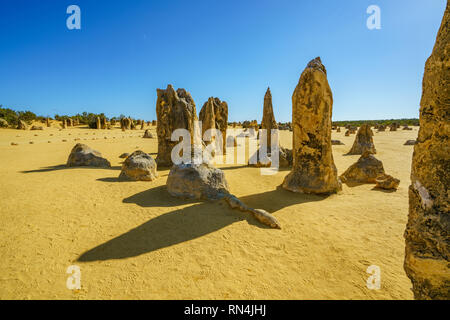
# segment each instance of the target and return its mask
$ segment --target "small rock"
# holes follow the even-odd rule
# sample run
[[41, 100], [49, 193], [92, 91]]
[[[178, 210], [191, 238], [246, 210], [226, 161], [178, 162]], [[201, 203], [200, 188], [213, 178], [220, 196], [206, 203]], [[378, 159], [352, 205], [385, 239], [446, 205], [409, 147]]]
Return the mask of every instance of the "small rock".
[[154, 159], [148, 154], [140, 150], [139, 150], [132, 153], [124, 162], [122, 166], [122, 170], [120, 174], [119, 178], [123, 179], [127, 179], [137, 181], [151, 181], [155, 180], [158, 176], [157, 171], [157, 165]]
[[381, 175], [376, 178], [376, 188], [379, 188], [387, 190], [397, 190], [398, 186], [399, 186], [400, 180], [393, 177], [389, 175], [385, 174]]

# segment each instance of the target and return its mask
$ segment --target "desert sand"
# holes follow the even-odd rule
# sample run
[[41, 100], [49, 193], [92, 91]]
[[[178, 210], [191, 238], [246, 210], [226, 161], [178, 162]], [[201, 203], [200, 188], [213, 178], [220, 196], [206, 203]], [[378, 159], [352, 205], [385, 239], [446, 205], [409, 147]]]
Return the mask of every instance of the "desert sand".
[[[0, 299], [412, 299], [411, 283], [403, 269], [405, 244], [403, 236], [408, 214], [408, 191], [413, 146], [403, 146], [406, 140], [416, 139], [418, 130], [374, 133], [376, 157], [383, 162], [386, 172], [401, 180], [398, 190], [394, 192], [375, 190], [372, 184], [344, 186], [341, 193], [327, 197], [297, 194], [279, 188], [289, 170], [283, 170], [272, 176], [261, 176], [260, 169], [241, 165], [223, 165], [230, 191], [251, 207], [264, 209], [273, 214], [283, 226], [282, 230], [266, 228], [251, 217], [231, 209], [223, 202], [214, 203], [186, 201], [171, 197], [164, 188], [169, 170], [159, 170], [160, 177], [152, 182], [121, 182], [117, 179], [123, 159], [118, 155], [140, 149], [156, 157], [158, 139], [142, 139], [144, 130], [93, 130], [77, 126], [60, 131], [55, 128], [45, 128], [43, 132], [0, 129], [0, 257]], [[113, 164], [111, 169], [85, 168], [65, 168], [69, 152], [78, 141], [101, 152]], [[344, 155], [351, 149], [355, 136], [345, 137], [343, 133], [333, 131], [332, 138], [340, 140], [346, 145], [333, 146], [334, 159], [340, 175], [360, 157]], [[381, 290], [370, 290], [366, 287], [367, 269], [371, 264], [381, 267]], [[66, 287], [67, 269], [72, 264], [81, 268], [81, 290], [70, 290]], [[292, 149], [292, 132], [281, 131], [281, 145]], [[155, 134], [156, 126], [149, 129]]]

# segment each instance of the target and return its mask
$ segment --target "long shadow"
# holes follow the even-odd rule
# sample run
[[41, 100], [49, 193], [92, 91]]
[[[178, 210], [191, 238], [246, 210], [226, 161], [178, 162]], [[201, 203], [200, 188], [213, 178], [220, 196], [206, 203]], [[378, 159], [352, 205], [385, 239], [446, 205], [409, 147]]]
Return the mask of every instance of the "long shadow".
[[63, 170], [82, 169], [96, 169], [117, 170], [121, 170], [121, 166], [103, 167], [95, 167], [85, 166], [69, 167], [65, 165], [55, 165], [57, 166], [52, 166], [44, 167], [40, 169], [21, 171], [19, 172], [22, 173], [35, 173], [46, 172]]
[[[268, 227], [261, 224], [248, 214], [235, 210], [230, 209], [223, 201], [197, 203], [199, 201], [178, 199], [170, 196], [165, 186], [161, 186], [139, 193], [123, 200], [124, 203], [134, 203], [143, 207], [170, 207], [192, 203], [193, 205], [186, 208], [175, 210], [152, 219], [145, 223], [82, 254], [77, 260], [81, 262], [100, 261], [133, 257], [175, 245], [198, 238], [219, 230], [236, 222], [245, 220], [256, 227], [267, 229]], [[273, 212], [287, 206], [305, 202], [322, 200], [324, 197], [295, 194], [281, 189], [249, 196], [241, 198], [245, 203], [256, 208], [260, 206], [261, 201], [270, 199], [269, 207], [264, 209]]]
[[250, 207], [257, 209], [264, 209], [270, 213], [274, 213], [282, 209], [293, 205], [316, 201], [320, 201], [325, 199], [329, 196], [324, 196], [304, 194], [291, 192], [284, 189], [279, 185], [275, 190], [273, 190], [257, 194], [250, 195], [242, 197], [239, 197], [240, 200]]
[[[205, 202], [195, 204], [187, 208], [175, 210], [152, 219], [145, 223], [82, 254], [78, 259], [79, 262], [101, 261], [115, 259], [122, 259], [137, 256], [172, 246], [195, 239], [219, 230], [238, 221], [247, 220], [249, 224], [265, 228], [246, 216], [244, 214], [220, 205], [221, 203]], [[150, 192], [126, 199], [127, 201], [131, 202], [135, 200], [140, 204], [146, 206], [154, 206], [164, 204], [168, 207], [167, 202], [163, 203], [165, 199], [159, 200], [155, 198], [162, 189], [158, 189], [154, 194]], [[146, 200], [141, 197], [151, 196], [152, 200]], [[174, 198], [169, 198], [173, 205]]]

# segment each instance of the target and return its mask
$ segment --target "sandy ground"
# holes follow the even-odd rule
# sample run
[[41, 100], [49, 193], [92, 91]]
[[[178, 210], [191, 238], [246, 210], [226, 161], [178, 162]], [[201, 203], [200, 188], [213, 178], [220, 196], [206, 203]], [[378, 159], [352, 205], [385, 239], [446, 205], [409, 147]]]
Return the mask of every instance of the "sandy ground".
[[[141, 139], [143, 131], [99, 130], [71, 128], [62, 131], [46, 127], [44, 131], [26, 131], [0, 129], [0, 299], [412, 299], [411, 284], [403, 271], [404, 247], [403, 234], [407, 220], [409, 175], [413, 146], [402, 146], [406, 139], [416, 139], [419, 130], [375, 133], [376, 157], [383, 161], [386, 172], [402, 180], [398, 191], [392, 193], [374, 190], [374, 185], [344, 186], [341, 194], [325, 197], [295, 194], [278, 188], [288, 171], [281, 171], [273, 176], [261, 176], [259, 169], [240, 165], [223, 166], [231, 191], [251, 207], [264, 209], [272, 213], [283, 226], [282, 230], [267, 229], [250, 217], [230, 209], [223, 203], [191, 202], [172, 198], [165, 189], [168, 170], [159, 170], [160, 178], [152, 182], [119, 182], [120, 154], [140, 149], [156, 157], [157, 139]], [[85, 143], [102, 153], [113, 165], [112, 169], [64, 168], [68, 155], [76, 142]], [[333, 147], [334, 158], [340, 174], [357, 160], [359, 156], [343, 156], [351, 147], [355, 136], [345, 137], [343, 133], [333, 133], [333, 139], [340, 139], [346, 145]], [[367, 269], [371, 264], [381, 267], [381, 290], [370, 290], [366, 287]], [[66, 287], [67, 269], [72, 264], [81, 268], [81, 290], [70, 290]], [[281, 135], [282, 146], [291, 147], [292, 134], [284, 130]]]

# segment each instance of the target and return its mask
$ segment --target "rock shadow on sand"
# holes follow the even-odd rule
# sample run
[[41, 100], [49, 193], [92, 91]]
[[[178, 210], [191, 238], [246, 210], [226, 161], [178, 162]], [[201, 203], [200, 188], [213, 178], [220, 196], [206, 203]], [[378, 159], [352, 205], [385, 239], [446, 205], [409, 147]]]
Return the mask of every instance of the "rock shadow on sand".
[[[234, 223], [240, 221], [247, 220], [249, 224], [262, 228], [268, 228], [247, 215], [228, 208], [222, 201], [218, 202], [208, 202], [196, 203], [186, 208], [175, 210], [152, 219], [145, 223], [82, 254], [77, 261], [84, 262], [101, 261], [134, 257], [195, 239], [217, 231]], [[170, 202], [164, 197], [158, 199], [160, 193], [166, 187], [160, 187], [150, 190], [123, 200], [127, 203], [135, 203], [144, 207], [185, 205], [186, 201], [170, 197]]]
[[[78, 262], [88, 262], [130, 258], [175, 245], [207, 235], [237, 222], [246, 220], [250, 225], [264, 229], [271, 229], [247, 214], [239, 211], [230, 209], [224, 201], [206, 202], [199, 202], [195, 200], [185, 200], [172, 197], [168, 192], [166, 186], [159, 186], [124, 199], [123, 203], [133, 203], [143, 207], [174, 207], [189, 204], [193, 205], [166, 213], [154, 218], [143, 224], [84, 253], [78, 258]], [[279, 188], [276, 190], [240, 198], [248, 205], [259, 208], [264, 200], [265, 205], [269, 204], [268, 211], [274, 212], [287, 206], [312, 201], [320, 201], [325, 197], [310, 195], [294, 194]]]
[[84, 166], [69, 167], [64, 164], [62, 165], [58, 165], [45, 167], [38, 169], [32, 170], [20, 171], [20, 173], [39, 173], [56, 171], [63, 170], [85, 169], [94, 169], [115, 170], [121, 170], [121, 166], [104, 167], [100, 167]]

